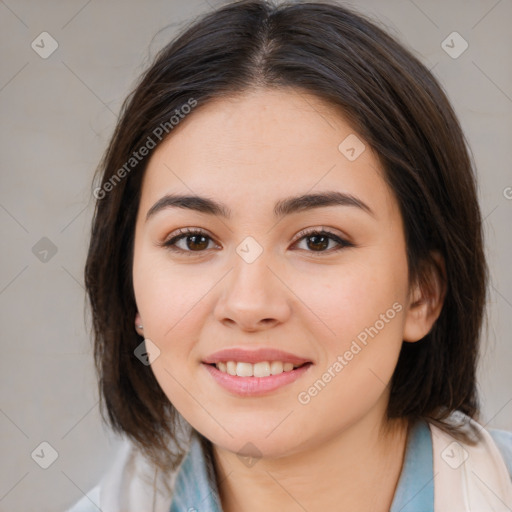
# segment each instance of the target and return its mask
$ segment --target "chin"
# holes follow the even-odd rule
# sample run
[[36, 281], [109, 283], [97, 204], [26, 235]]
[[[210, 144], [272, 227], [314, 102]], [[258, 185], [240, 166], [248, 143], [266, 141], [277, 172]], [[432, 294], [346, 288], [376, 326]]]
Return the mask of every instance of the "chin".
[[257, 458], [278, 458], [292, 453], [296, 451], [300, 443], [295, 442], [290, 434], [284, 430], [279, 433], [275, 432], [268, 436], [269, 428], [259, 429], [252, 427], [238, 430], [229, 429], [231, 436], [221, 429], [212, 435], [211, 431], [202, 434], [207, 438], [219, 449], [228, 451], [236, 454], [240, 457]]

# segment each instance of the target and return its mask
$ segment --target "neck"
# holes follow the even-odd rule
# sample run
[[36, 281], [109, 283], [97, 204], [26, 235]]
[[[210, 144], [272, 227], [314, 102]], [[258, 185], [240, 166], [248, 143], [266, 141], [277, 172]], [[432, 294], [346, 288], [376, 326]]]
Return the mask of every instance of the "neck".
[[290, 455], [274, 458], [263, 457], [251, 466], [245, 465], [236, 454], [213, 445], [213, 457], [223, 512], [266, 512], [271, 509], [289, 512], [324, 510], [362, 510], [374, 512], [389, 512], [403, 463], [408, 432], [406, 420], [399, 420], [375, 422], [375, 418], [370, 415], [333, 436]]

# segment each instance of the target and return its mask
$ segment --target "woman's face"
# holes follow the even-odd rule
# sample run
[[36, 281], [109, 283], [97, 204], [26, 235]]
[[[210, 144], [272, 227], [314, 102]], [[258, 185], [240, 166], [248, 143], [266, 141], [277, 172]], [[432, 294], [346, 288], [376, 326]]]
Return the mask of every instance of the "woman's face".
[[[196, 108], [153, 153], [145, 173], [135, 232], [133, 279], [138, 313], [136, 323], [142, 323], [155, 377], [171, 402], [191, 425], [218, 446], [231, 451], [273, 456], [295, 452], [333, 436], [369, 417], [383, 419], [389, 396], [387, 387], [395, 367], [402, 343], [414, 329], [411, 320], [406, 252], [402, 222], [396, 200], [385, 182], [376, 156], [338, 112], [315, 97], [290, 90], [256, 90], [228, 100], [218, 100]], [[202, 200], [171, 201], [168, 196], [199, 196]], [[232, 349], [232, 353], [219, 354], [219, 369], [209, 364], [217, 352]], [[219, 211], [204, 206], [206, 200], [220, 206]], [[263, 348], [287, 353], [259, 352]], [[289, 363], [303, 367], [289, 371]], [[191, 235], [179, 230], [200, 231]]]

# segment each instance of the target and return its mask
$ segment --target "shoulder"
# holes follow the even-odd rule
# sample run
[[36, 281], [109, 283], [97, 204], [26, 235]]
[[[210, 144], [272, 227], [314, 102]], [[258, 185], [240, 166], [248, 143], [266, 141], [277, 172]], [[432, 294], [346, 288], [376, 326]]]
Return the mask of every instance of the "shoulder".
[[[452, 411], [447, 420], [461, 431], [465, 431], [470, 437], [474, 437], [475, 431], [481, 435], [476, 446], [469, 445], [459, 440], [456, 444], [463, 445], [465, 450], [472, 453], [476, 460], [480, 457], [485, 457], [479, 459], [482, 464], [494, 460], [494, 465], [499, 458], [504, 463], [503, 472], [512, 481], [512, 432], [500, 429], [485, 428], [485, 426], [460, 411]], [[430, 425], [431, 429], [437, 432], [437, 436], [433, 436], [433, 444], [436, 444], [436, 437], [445, 440], [443, 441], [453, 440], [448, 434], [439, 430], [435, 426]], [[446, 448], [445, 444], [437, 442], [439, 449]]]
[[509, 473], [511, 479], [512, 481], [512, 432], [503, 430], [495, 429], [489, 429], [488, 431], [497, 447], [504, 461]]
[[100, 496], [100, 487], [101, 486], [97, 485], [72, 506], [65, 511], [68, 512], [97, 512], [99, 508]]
[[[177, 476], [182, 463], [171, 471], [166, 472], [158, 471], [139, 449], [128, 438], [123, 438], [118, 450], [109, 467], [95, 487], [70, 507], [66, 512], [98, 512], [98, 510], [109, 511], [136, 511], [145, 510], [168, 511], [175, 485]], [[190, 439], [182, 438], [187, 454], [190, 450]], [[174, 450], [174, 445], [170, 443], [169, 448]]]

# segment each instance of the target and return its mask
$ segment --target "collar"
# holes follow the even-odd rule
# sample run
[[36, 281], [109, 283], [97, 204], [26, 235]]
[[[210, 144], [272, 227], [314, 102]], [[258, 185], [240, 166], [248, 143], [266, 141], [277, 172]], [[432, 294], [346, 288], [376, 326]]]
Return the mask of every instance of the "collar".
[[423, 420], [418, 420], [412, 427], [409, 433], [404, 462], [391, 507], [389, 512], [434, 512], [434, 487], [432, 441], [431, 433], [427, 423]]
[[[430, 431], [425, 421], [419, 421], [410, 429], [403, 466], [394, 497], [390, 512], [432, 512], [434, 505], [434, 493], [432, 443]], [[206, 444], [195, 430], [191, 439], [190, 449], [178, 473], [170, 512], [222, 512], [217, 485], [214, 478], [210, 455], [207, 451]]]
[[221, 504], [216, 481], [214, 475], [214, 469], [211, 461], [211, 457], [206, 448], [207, 443], [197, 431], [193, 430], [191, 435], [190, 448], [186, 457], [180, 467], [176, 480], [170, 512], [180, 512], [184, 511], [191, 512], [222, 512]]

